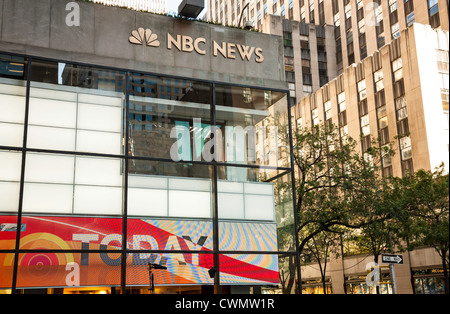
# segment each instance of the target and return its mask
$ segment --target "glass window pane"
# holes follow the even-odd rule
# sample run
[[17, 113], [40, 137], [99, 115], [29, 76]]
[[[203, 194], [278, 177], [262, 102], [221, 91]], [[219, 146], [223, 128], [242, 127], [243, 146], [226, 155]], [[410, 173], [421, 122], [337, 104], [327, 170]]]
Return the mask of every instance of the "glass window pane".
[[122, 218], [86, 217], [78, 217], [40, 216], [24, 215], [22, 219], [21, 238], [20, 249], [33, 250], [45, 249], [48, 250], [116, 250], [122, 248]]
[[19, 254], [19, 260], [17, 278], [17, 288], [56, 287], [60, 287], [67, 288], [72, 287], [95, 286], [120, 286], [121, 270], [120, 264], [121, 258], [121, 253], [76, 253], [41, 252], [37, 251], [35, 252]]
[[[236, 220], [232, 223], [221, 222], [219, 230], [220, 250], [275, 251], [288, 251], [295, 250], [294, 242], [294, 221], [292, 191], [291, 176], [289, 172], [273, 170], [238, 167], [219, 167], [218, 196], [218, 203], [219, 219]], [[240, 235], [236, 238], [235, 231]]]
[[223, 285], [248, 285], [253, 286], [253, 292], [258, 288], [263, 293], [275, 293], [280, 294], [285, 293], [287, 294], [296, 292], [295, 282], [297, 282], [296, 277], [295, 256], [283, 256], [267, 254], [227, 254], [219, 256], [220, 283]]
[[29, 153], [27, 157], [25, 176], [23, 210], [28, 213], [55, 213], [68, 214], [77, 213], [103, 215], [120, 215], [122, 211], [122, 188], [123, 180], [121, 159], [77, 156]]
[[27, 63], [23, 58], [0, 54], [0, 145], [7, 146], [23, 147], [23, 127], [25, 115], [26, 81], [26, 75]]
[[[162, 250], [173, 251], [182, 250], [197, 251], [204, 250], [213, 251], [213, 239], [212, 222], [207, 220], [185, 220], [181, 219], [173, 220], [155, 218], [147, 219], [129, 219], [127, 227], [128, 229], [128, 241], [134, 250]], [[149, 257], [143, 253], [139, 258], [143, 259]]]
[[132, 74], [130, 88], [129, 116], [130, 150], [131, 156], [146, 156], [170, 159], [175, 161], [184, 160], [205, 160], [203, 152], [211, 135], [210, 121], [211, 85], [192, 81], [136, 74]]
[[217, 85], [216, 90], [216, 121], [218, 129], [218, 138], [222, 146], [218, 148], [217, 157], [219, 161], [242, 164], [257, 164], [284, 167], [289, 167], [289, 136], [288, 125], [287, 94], [271, 91], [229, 86]]
[[[4, 216], [0, 215], [1, 222], [0, 223], [0, 250], [14, 250], [16, 241], [17, 223], [17, 215], [6, 215]], [[0, 256], [1, 259], [1, 253]]]
[[56, 213], [67, 214], [72, 213], [73, 195], [73, 185], [59, 184], [37, 183], [25, 183], [24, 186], [23, 212], [30, 213], [28, 212], [41, 213]]
[[12, 282], [13, 276], [14, 254], [12, 253], [6, 253], [8, 254], [1, 253], [0, 256], [0, 294], [10, 294], [11, 292]]
[[20, 179], [21, 175], [22, 153], [18, 152], [8, 151], [4, 151], [0, 150], [0, 212], [17, 212], [19, 203]]
[[128, 190], [128, 214], [131, 216], [148, 216], [191, 218], [212, 218], [212, 166], [192, 164], [185, 164], [170, 162], [156, 162], [152, 161], [130, 160], [129, 165]]
[[120, 72], [62, 63], [42, 61], [33, 61], [32, 67], [30, 99], [28, 147], [35, 148], [112, 154], [122, 154], [123, 149], [122, 130], [123, 118], [124, 88], [125, 74]]
[[75, 157], [73, 156], [56, 155], [48, 154], [40, 154], [31, 152], [27, 154], [25, 173], [25, 182], [57, 183], [73, 184], [74, 176]]
[[[127, 260], [127, 285], [131, 286], [140, 285], [151, 286], [151, 274], [153, 274], [153, 284], [155, 287], [177, 285], [212, 285], [213, 281], [208, 272], [214, 264], [213, 258], [213, 254], [189, 253], [184, 254], [166, 253], [134, 253], [129, 256]], [[149, 269], [148, 262], [152, 264], [162, 266], [167, 269]], [[140, 259], [135, 257], [140, 255]]]

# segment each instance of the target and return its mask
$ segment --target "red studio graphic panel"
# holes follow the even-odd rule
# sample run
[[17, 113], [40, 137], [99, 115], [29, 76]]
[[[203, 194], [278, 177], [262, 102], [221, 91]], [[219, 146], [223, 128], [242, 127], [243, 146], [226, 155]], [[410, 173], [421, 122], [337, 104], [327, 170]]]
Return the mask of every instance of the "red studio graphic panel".
[[[20, 234], [20, 249], [28, 251], [19, 254], [17, 287], [115, 285], [120, 285], [122, 254], [118, 250], [122, 249], [122, 218], [70, 217], [51, 217], [23, 216]], [[149, 263], [161, 265], [167, 269], [153, 271], [155, 285], [185, 285], [214, 284], [208, 272], [214, 265], [212, 252], [213, 246], [212, 225], [210, 221], [146, 219], [129, 219], [127, 223], [127, 242], [126, 271], [127, 285], [149, 285]], [[278, 259], [277, 254], [219, 254], [221, 284], [279, 284]], [[225, 251], [277, 251], [276, 225], [272, 223], [228, 222], [219, 222], [219, 248]], [[15, 216], [0, 216], [0, 250], [14, 250], [17, 228]], [[14, 254], [0, 254], [0, 273], [5, 274], [12, 274]], [[10, 287], [11, 276], [1, 276], [0, 287]], [[150, 253], [151, 250], [165, 251], [165, 253]], [[81, 250], [75, 253], [70, 251]]]

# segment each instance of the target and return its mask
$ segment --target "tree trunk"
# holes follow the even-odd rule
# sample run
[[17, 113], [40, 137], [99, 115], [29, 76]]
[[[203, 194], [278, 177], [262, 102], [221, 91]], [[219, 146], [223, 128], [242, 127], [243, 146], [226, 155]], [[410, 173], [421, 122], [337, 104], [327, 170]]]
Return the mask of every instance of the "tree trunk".
[[324, 294], [328, 294], [327, 293], [326, 287], [325, 276], [322, 276], [322, 285], [324, 293]]
[[448, 266], [446, 260], [446, 251], [443, 251], [442, 254], [442, 263], [444, 275], [444, 288], [445, 294], [449, 294], [449, 281]]

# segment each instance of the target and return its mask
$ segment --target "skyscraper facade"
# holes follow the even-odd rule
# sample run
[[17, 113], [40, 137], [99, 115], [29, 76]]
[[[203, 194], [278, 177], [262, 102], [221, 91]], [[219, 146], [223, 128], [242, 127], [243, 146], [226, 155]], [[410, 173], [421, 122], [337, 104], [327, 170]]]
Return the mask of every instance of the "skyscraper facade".
[[[225, 25], [238, 25], [240, 19], [243, 26], [247, 20], [252, 22], [254, 27], [266, 33], [271, 33], [264, 22], [269, 15], [276, 15], [284, 19], [320, 25], [330, 25], [334, 27], [334, 40], [336, 48], [336, 62], [338, 73], [342, 73], [345, 68], [353, 63], [358, 62], [400, 35], [400, 31], [416, 22], [422, 24], [430, 24], [432, 28], [449, 29], [448, 4], [446, 0], [298, 0], [256, 0], [252, 1], [240, 0], [208, 0], [208, 8], [207, 19]], [[249, 2], [248, 11], [242, 11]]]
[[[421, 169], [433, 170], [443, 164], [446, 173], [449, 169], [449, 31], [433, 30], [431, 26], [416, 23], [401, 32], [399, 37], [362, 61], [346, 68], [343, 73], [310, 95], [302, 98], [299, 104], [292, 108], [295, 124], [294, 128], [309, 128], [322, 123], [339, 126], [339, 133], [343, 141], [349, 138], [358, 139], [362, 136], [358, 150], [362, 155], [366, 153], [372, 141], [377, 139], [381, 148], [386, 146], [395, 151], [395, 156], [382, 156], [382, 175], [400, 177]], [[405, 261], [404, 265], [396, 265], [397, 293], [443, 293], [443, 269], [440, 263], [440, 256], [431, 248], [422, 247], [410, 252], [404, 252]], [[346, 257], [332, 258], [330, 262], [330, 268], [326, 276], [329, 289], [334, 293], [370, 293], [370, 288], [366, 285], [365, 278], [364, 259], [369, 255], [352, 252], [350, 249], [344, 253]], [[321, 280], [314, 282], [320, 275], [317, 264], [313, 262], [302, 267], [303, 288], [305, 293], [311, 293], [320, 288]], [[383, 293], [392, 293], [392, 284], [382, 285]], [[382, 281], [389, 282], [390, 278]]]

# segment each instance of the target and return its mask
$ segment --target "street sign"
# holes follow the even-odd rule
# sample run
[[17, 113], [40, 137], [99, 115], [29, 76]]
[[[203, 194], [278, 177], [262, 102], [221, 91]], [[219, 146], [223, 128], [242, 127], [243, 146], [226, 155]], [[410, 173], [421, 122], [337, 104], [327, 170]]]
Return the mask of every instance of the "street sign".
[[395, 264], [403, 264], [403, 256], [399, 254], [383, 254], [381, 255], [382, 259], [382, 263]]

